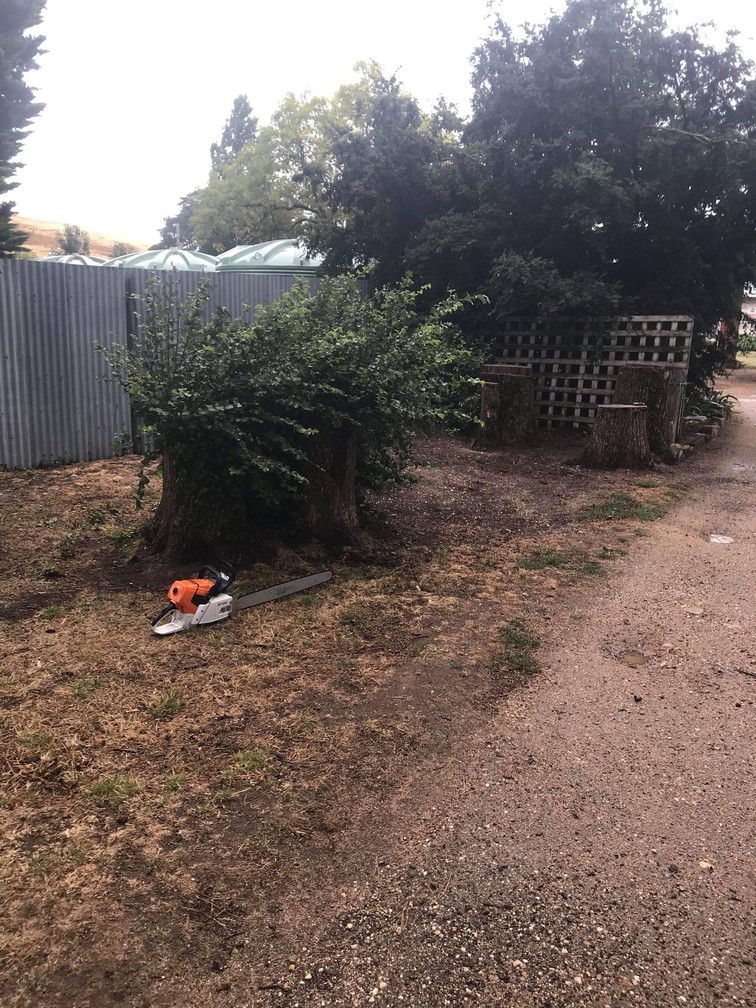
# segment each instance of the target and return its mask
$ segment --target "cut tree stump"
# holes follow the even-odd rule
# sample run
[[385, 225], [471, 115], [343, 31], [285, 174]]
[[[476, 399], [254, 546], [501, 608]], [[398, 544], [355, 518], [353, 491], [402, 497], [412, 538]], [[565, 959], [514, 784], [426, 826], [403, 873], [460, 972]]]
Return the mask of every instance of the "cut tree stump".
[[485, 381], [482, 390], [482, 400], [480, 417], [483, 425], [476, 438], [476, 445], [490, 447], [501, 447], [501, 438], [499, 426], [500, 389], [498, 382]]
[[531, 441], [536, 434], [535, 401], [535, 383], [531, 367], [519, 365], [485, 365], [481, 373], [484, 383], [482, 393], [481, 418], [483, 426], [476, 440], [476, 445], [496, 448]]
[[616, 405], [642, 403], [648, 406], [648, 435], [650, 447], [653, 453], [665, 461], [674, 461], [674, 453], [669, 446], [679, 440], [687, 365], [637, 362], [623, 365], [619, 370], [612, 403]]
[[611, 469], [616, 468], [648, 468], [654, 465], [647, 432], [647, 406], [640, 404], [613, 404], [598, 406], [590, 441], [581, 460], [583, 465], [593, 468]]

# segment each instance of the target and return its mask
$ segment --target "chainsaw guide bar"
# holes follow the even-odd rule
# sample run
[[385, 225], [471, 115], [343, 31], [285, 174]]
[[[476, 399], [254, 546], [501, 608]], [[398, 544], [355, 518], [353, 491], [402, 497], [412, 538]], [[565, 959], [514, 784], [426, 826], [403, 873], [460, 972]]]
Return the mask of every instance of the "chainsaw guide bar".
[[206, 566], [201, 569], [196, 578], [175, 581], [167, 591], [169, 604], [150, 621], [154, 634], [163, 636], [182, 631], [192, 626], [207, 625], [225, 620], [239, 612], [319, 585], [331, 579], [332, 571], [324, 571], [278, 584], [235, 598], [227, 590], [235, 578], [234, 568], [225, 563], [222, 569]]

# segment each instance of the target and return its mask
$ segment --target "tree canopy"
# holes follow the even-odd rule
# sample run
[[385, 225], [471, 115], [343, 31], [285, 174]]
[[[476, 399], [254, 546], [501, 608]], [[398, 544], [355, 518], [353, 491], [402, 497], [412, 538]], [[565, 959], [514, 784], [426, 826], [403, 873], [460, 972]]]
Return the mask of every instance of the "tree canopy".
[[[26, 35], [27, 31], [41, 21], [45, 0], [4, 0], [0, 6], [0, 198], [17, 184], [11, 180], [20, 165], [15, 159], [27, 134], [26, 128], [43, 106], [34, 100], [34, 91], [24, 80], [24, 75], [37, 66], [36, 61], [43, 40], [41, 36]], [[23, 244], [28, 236], [19, 230], [12, 221], [13, 202], [3, 201], [0, 205], [0, 257], [7, 257], [24, 251]]]
[[391, 77], [374, 64], [360, 64], [358, 79], [329, 98], [287, 96], [269, 123], [191, 197], [190, 219], [195, 244], [207, 252], [280, 237], [299, 237], [325, 256], [330, 273], [371, 263], [378, 282], [396, 282], [408, 269], [439, 298], [448, 290], [487, 294], [490, 306], [467, 315], [476, 336], [494, 333], [506, 315], [547, 313], [601, 317], [619, 313], [693, 313], [699, 337], [738, 315], [743, 286], [756, 278], [756, 84], [753, 65], [741, 55], [734, 37], [716, 47], [701, 29], [672, 30], [660, 0], [570, 0], [564, 12], [516, 35], [500, 17], [473, 56], [473, 109], [466, 123], [442, 100], [429, 114]]

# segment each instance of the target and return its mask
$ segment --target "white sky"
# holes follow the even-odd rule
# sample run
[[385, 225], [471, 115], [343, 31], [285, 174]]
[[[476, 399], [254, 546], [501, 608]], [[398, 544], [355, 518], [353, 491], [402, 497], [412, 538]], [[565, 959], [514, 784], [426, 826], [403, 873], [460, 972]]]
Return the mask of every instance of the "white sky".
[[[210, 143], [218, 141], [236, 95], [245, 93], [262, 124], [288, 91], [329, 95], [352, 78], [356, 61], [376, 59], [387, 72], [394, 72], [427, 109], [440, 94], [466, 111], [469, 103], [469, 59], [478, 41], [487, 34], [489, 0], [284, 0], [47, 0], [45, 19], [39, 30], [46, 38], [39, 70], [26, 78], [47, 107], [33, 122], [20, 159], [26, 164], [15, 176], [20, 185], [10, 193], [19, 214], [80, 226], [126, 239], [153, 244], [164, 218], [176, 211], [179, 197], [207, 181]], [[715, 20], [720, 30], [742, 27], [741, 47], [754, 59], [752, 0], [678, 0], [679, 20], [685, 23]], [[501, 0], [499, 5], [508, 23], [541, 22], [551, 9], [562, 9], [562, 0]]]

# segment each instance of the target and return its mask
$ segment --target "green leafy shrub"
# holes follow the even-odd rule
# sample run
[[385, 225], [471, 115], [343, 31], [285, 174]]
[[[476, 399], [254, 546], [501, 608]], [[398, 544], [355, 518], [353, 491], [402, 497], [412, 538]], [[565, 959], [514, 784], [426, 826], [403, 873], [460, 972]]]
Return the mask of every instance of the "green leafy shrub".
[[469, 396], [478, 387], [476, 354], [462, 343], [449, 317], [463, 305], [452, 295], [419, 318], [415, 306], [423, 291], [413, 290], [409, 280], [365, 298], [355, 277], [325, 279], [314, 296], [303, 281], [273, 304], [260, 308], [255, 325], [245, 327], [220, 310], [208, 323], [205, 314], [208, 290], [203, 286], [181, 305], [174, 281], [152, 282], [144, 298], [145, 318], [133, 351], [124, 347], [105, 354], [143, 422], [155, 455], [162, 454], [163, 498], [149, 530], [155, 550], [178, 554], [213, 547], [245, 547], [262, 533], [300, 526], [325, 538], [345, 541], [356, 531], [356, 498], [360, 490], [398, 480], [410, 461], [413, 435], [440, 425], [470, 423]]

